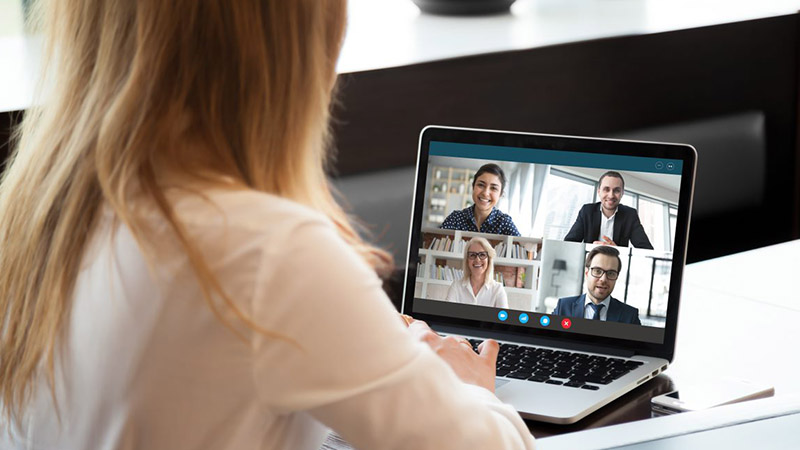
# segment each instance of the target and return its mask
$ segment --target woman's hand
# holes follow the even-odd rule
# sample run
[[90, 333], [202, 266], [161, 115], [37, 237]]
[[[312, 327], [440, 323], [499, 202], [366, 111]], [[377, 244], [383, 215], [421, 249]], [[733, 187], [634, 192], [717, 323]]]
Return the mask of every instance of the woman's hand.
[[498, 343], [492, 339], [484, 340], [479, 346], [477, 355], [471, 345], [466, 339], [452, 336], [442, 337], [429, 328], [426, 323], [418, 320], [406, 319], [409, 323], [408, 327], [410, 332], [419, 340], [426, 343], [442, 358], [449, 364], [459, 378], [466, 383], [483, 387], [494, 393], [495, 383], [496, 363], [499, 347]]

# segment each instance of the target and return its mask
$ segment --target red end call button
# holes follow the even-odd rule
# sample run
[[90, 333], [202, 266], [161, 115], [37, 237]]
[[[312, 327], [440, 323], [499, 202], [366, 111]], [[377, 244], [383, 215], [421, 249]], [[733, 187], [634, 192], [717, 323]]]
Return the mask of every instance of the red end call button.
[[568, 329], [571, 327], [572, 323], [570, 319], [568, 318], [564, 318], [561, 322], [561, 324], [562, 328], [567, 329]]

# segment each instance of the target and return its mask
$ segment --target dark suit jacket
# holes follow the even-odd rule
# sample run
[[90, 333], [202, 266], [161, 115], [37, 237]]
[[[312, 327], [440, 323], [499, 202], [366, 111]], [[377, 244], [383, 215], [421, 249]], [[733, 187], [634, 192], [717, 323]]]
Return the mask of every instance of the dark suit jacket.
[[[653, 249], [640, 221], [636, 209], [620, 204], [614, 220], [614, 233], [613, 240], [618, 246], [627, 247], [631, 243], [638, 248]], [[601, 214], [599, 201], [597, 203], [585, 204], [580, 210], [576, 220], [564, 239], [566, 241], [593, 243], [599, 240]]]
[[[606, 321], [610, 321], [641, 325], [639, 318], [638, 309], [617, 300], [611, 296], [608, 309]], [[556, 307], [552, 313], [554, 315], [583, 318], [585, 314], [586, 293], [579, 296], [569, 297], [559, 299]]]

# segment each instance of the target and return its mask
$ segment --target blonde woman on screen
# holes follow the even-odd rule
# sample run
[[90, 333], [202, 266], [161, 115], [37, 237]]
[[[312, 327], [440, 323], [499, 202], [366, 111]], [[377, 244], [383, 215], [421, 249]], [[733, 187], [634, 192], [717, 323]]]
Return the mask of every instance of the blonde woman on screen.
[[474, 237], [466, 245], [463, 261], [464, 275], [462, 279], [453, 282], [447, 292], [446, 301], [499, 308], [508, 308], [507, 294], [502, 284], [494, 280], [494, 261], [496, 253], [487, 240], [481, 237]]
[[383, 292], [378, 274], [390, 270], [388, 254], [363, 242], [331, 195], [326, 174], [329, 112], [337, 59], [345, 28], [346, 4], [337, 0], [184, 1], [46, 0], [35, 6], [47, 41], [46, 92], [27, 113], [0, 191], [0, 449], [318, 449], [330, 426], [359, 448], [531, 448], [533, 441], [518, 414], [493, 395], [497, 342], [487, 341], [478, 355], [457, 339], [439, 337], [419, 321], [405, 327]]

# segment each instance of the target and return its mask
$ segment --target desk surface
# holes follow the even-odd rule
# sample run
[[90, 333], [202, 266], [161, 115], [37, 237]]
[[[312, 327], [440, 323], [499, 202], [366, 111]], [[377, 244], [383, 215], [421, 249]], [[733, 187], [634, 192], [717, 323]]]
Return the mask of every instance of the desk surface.
[[[509, 14], [478, 17], [445, 17], [422, 14], [410, 0], [350, 0], [348, 31], [337, 68], [340, 73], [346, 73], [387, 68], [471, 55], [533, 48], [610, 37], [664, 32], [796, 13], [800, 8], [800, 0], [777, 0], [761, 1], [739, 0], [517, 0]], [[0, 112], [21, 110], [28, 107], [32, 99], [40, 60], [39, 39], [21, 35], [16, 31], [0, 30]], [[17, 22], [22, 20], [21, 6], [8, 13], [18, 16]]]
[[666, 372], [574, 425], [564, 426], [527, 422], [534, 436], [541, 437], [650, 418], [650, 398], [678, 387], [683, 383], [690, 383], [727, 375], [775, 385], [775, 396], [780, 397], [800, 394], [800, 362], [796, 357], [796, 346], [800, 339], [800, 293], [796, 286], [800, 240], [781, 244], [693, 264], [686, 266], [679, 318], [675, 359]]

